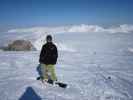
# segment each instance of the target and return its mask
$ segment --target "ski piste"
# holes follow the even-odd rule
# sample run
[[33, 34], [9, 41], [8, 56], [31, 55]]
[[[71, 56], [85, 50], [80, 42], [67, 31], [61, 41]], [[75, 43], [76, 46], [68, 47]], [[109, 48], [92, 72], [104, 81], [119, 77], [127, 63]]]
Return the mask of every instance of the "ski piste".
[[46, 83], [53, 85], [59, 86], [59, 87], [63, 88], [67, 88], [67, 84], [62, 82], [58, 82], [58, 81], [54, 83], [52, 80], [48, 79], [48, 81], [42, 80], [42, 78], [41, 77], [37, 77], [36, 81], [37, 80], [40, 80], [43, 84]]

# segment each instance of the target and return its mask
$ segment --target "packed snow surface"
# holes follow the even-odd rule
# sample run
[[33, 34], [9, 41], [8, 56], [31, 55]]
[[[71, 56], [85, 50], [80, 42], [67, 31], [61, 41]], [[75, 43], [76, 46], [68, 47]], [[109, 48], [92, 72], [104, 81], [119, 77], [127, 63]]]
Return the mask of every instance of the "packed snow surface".
[[[123, 34], [119, 33], [117, 34], [95, 33], [68, 33], [70, 34], [64, 33], [66, 34], [58, 34], [54, 35], [54, 40], [59, 50], [59, 54], [58, 63], [55, 65], [56, 69], [56, 73], [59, 81], [63, 82], [68, 84], [68, 88], [64, 89], [56, 86], [52, 86], [48, 84], [43, 84], [35, 79], [39, 76], [37, 71], [39, 55], [40, 51], [22, 52], [8, 52], [0, 51], [0, 100], [133, 100], [133, 54], [132, 52], [133, 44], [132, 42], [133, 34], [129, 33]], [[35, 45], [41, 46], [40, 41], [40, 37], [37, 42], [32, 43], [39, 43]], [[2, 37], [1, 41], [4, 40]]]

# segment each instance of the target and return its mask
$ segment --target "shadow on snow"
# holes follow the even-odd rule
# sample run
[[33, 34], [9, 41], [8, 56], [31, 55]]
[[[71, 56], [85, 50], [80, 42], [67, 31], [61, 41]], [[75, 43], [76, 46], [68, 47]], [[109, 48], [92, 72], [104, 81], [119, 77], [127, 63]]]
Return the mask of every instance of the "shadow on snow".
[[20, 100], [41, 100], [41, 97], [37, 95], [35, 91], [34, 91], [32, 87], [27, 87], [26, 91], [24, 93], [19, 99]]

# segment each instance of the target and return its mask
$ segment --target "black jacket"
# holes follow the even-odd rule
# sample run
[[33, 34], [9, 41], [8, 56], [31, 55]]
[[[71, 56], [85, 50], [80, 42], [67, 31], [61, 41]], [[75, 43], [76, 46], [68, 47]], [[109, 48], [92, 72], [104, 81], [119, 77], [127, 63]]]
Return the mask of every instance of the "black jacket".
[[49, 43], [44, 44], [41, 50], [39, 61], [40, 63], [47, 64], [56, 64], [58, 56], [58, 53], [56, 45], [55, 45], [51, 42]]

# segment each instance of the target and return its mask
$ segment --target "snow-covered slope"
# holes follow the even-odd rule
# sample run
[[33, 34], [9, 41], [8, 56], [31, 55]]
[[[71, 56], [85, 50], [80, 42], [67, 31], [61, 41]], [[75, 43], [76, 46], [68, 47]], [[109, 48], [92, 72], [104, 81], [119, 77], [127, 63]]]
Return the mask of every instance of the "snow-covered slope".
[[87, 34], [77, 33], [76, 35], [72, 33], [70, 34], [58, 34], [54, 35], [54, 39], [59, 49], [59, 57], [58, 62], [56, 66], [56, 72], [59, 80], [64, 82], [68, 84], [68, 88], [64, 89], [58, 87], [54, 87], [49, 85], [44, 86], [41, 82], [36, 80], [38, 73], [36, 69], [38, 65], [39, 51], [25, 52], [6, 52], [0, 51], [0, 100], [133, 100], [133, 70], [132, 66], [133, 64], [132, 59], [133, 61], [133, 54], [128, 49], [133, 47], [132, 40], [132, 34], [111, 34], [99, 33]]

